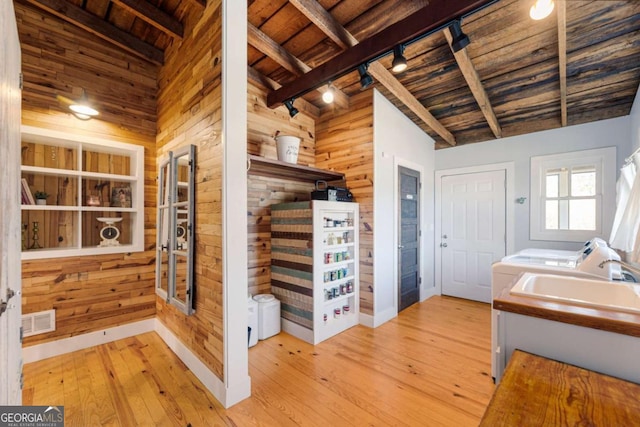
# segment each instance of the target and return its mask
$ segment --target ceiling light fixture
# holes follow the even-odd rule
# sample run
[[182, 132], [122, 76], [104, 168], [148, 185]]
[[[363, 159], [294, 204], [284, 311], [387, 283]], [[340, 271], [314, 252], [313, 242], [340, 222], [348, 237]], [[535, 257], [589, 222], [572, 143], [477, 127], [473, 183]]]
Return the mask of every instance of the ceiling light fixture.
[[96, 116], [100, 113], [94, 108], [90, 104], [85, 90], [83, 88], [81, 98], [70, 105], [69, 104], [69, 108], [76, 117], [82, 120], [88, 120]]
[[404, 50], [404, 45], [400, 44], [395, 46], [393, 51], [394, 57], [392, 63], [392, 71], [395, 73], [399, 73], [403, 71], [407, 68], [407, 59], [403, 56]]
[[545, 18], [550, 15], [554, 8], [554, 0], [536, 0], [530, 9], [530, 17], [535, 20], [540, 20]]
[[322, 97], [323, 101], [327, 104], [330, 104], [334, 102], [334, 90], [330, 82], [329, 84], [328, 82], [326, 90], [323, 92]]
[[293, 106], [294, 98], [291, 98], [291, 99], [284, 102], [284, 104], [287, 108], [289, 112], [290, 117], [292, 118], [297, 114], [299, 113], [299, 110]]
[[452, 37], [451, 47], [454, 53], [459, 51], [467, 46], [470, 42], [469, 37], [463, 33], [461, 28], [461, 24], [459, 20], [454, 20], [449, 27], [450, 32]]
[[369, 73], [367, 72], [368, 66], [367, 64], [362, 64], [358, 66], [358, 70], [360, 77], [360, 82], [362, 91], [363, 90], [365, 89], [373, 83], [373, 79]]

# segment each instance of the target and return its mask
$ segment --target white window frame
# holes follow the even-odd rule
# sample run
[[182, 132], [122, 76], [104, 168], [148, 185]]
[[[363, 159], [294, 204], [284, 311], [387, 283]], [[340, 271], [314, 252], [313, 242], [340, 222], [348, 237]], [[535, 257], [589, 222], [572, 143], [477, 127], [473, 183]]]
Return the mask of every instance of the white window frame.
[[[606, 239], [605, 225], [609, 229], [613, 216], [613, 209], [609, 208], [615, 206], [616, 154], [616, 147], [604, 147], [606, 148], [593, 149], [548, 155], [531, 157], [530, 240], [536, 240], [578, 242], [583, 242], [595, 237]], [[568, 168], [593, 164], [596, 168], [596, 230], [549, 230], [545, 228], [546, 170], [564, 167]]]

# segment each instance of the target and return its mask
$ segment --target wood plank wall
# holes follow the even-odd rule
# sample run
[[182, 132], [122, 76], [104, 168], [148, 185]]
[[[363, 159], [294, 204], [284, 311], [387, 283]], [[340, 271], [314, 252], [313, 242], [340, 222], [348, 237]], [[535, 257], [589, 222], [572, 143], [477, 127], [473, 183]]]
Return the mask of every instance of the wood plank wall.
[[[152, 317], [155, 313], [154, 275], [155, 243], [155, 154], [156, 88], [158, 68], [122, 51], [85, 32], [22, 2], [14, 2], [21, 46], [24, 86], [22, 96], [22, 124], [141, 145], [145, 147], [145, 252], [139, 253], [26, 261], [22, 263], [23, 299], [23, 314], [56, 308], [56, 331], [26, 338], [23, 345], [27, 346], [103, 329]], [[56, 99], [56, 95], [78, 98], [81, 94], [83, 87], [102, 114], [99, 118], [86, 121], [75, 119]]]
[[344, 173], [349, 188], [360, 206], [360, 312], [373, 316], [373, 231], [374, 227], [373, 216], [373, 106], [372, 91], [368, 90], [351, 98], [349, 111], [326, 112], [316, 122], [316, 167]]
[[195, 255], [194, 276], [196, 291], [194, 300], [195, 312], [192, 316], [186, 316], [172, 306], [168, 306], [161, 298], [156, 298], [157, 316], [219, 379], [224, 380], [223, 327], [222, 244], [222, 189], [223, 149], [221, 143], [221, 123], [222, 92], [221, 81], [222, 41], [221, 0], [211, 0], [203, 11], [196, 7], [189, 9], [190, 13], [199, 12], [186, 17], [185, 34], [181, 42], [175, 41], [165, 52], [165, 63], [159, 73], [157, 155], [160, 159], [168, 151], [187, 144], [194, 144], [196, 148], [195, 191]]
[[[311, 183], [264, 177], [253, 175], [249, 172], [248, 179], [248, 204], [247, 208], [248, 222], [248, 291], [253, 295], [264, 293], [271, 293], [271, 271], [270, 267], [271, 251], [270, 233], [271, 229], [271, 218], [270, 205], [278, 203], [310, 200], [310, 193], [316, 185]], [[290, 118], [287, 109], [283, 106], [273, 109], [266, 107], [266, 89], [255, 85], [249, 80], [247, 101], [248, 115], [248, 135], [247, 139], [248, 153], [272, 159], [277, 158], [274, 136], [278, 131], [282, 134], [298, 136], [301, 140], [298, 164], [309, 166], [315, 166], [315, 121], [302, 113]]]

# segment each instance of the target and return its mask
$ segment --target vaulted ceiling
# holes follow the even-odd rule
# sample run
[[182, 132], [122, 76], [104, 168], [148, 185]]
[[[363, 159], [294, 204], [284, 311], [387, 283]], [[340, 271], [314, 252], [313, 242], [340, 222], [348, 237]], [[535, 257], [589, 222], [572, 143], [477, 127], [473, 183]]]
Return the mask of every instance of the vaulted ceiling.
[[[294, 93], [294, 106], [303, 114], [318, 116], [325, 109], [347, 109], [350, 98], [361, 91], [360, 76], [353, 66], [364, 57], [375, 86], [413, 121], [436, 140], [436, 147], [442, 148], [628, 115], [640, 82], [640, 0], [557, 1], [553, 13], [542, 21], [533, 21], [527, 13], [534, 0], [462, 1], [438, 0], [248, 0], [248, 70], [250, 80], [269, 89], [268, 103], [275, 108]], [[14, 0], [37, 6], [153, 63], [162, 64], [165, 49], [183, 36], [187, 11], [205, 10], [206, 0]], [[467, 47], [455, 53], [450, 47], [451, 34], [447, 26], [455, 18], [461, 18], [461, 28], [471, 41]], [[408, 69], [396, 75], [390, 71], [393, 54], [388, 54], [397, 43], [404, 43]], [[320, 97], [329, 80], [337, 90], [335, 103], [327, 106]]]

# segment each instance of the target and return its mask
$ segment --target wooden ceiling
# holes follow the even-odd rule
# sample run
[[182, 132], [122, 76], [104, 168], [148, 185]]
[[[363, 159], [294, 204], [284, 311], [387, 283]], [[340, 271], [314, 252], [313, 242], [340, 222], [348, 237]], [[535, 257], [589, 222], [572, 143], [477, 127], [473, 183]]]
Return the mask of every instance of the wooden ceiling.
[[[398, 33], [384, 29], [407, 27], [412, 17], [424, 16], [425, 28], [434, 30], [404, 48], [409, 68], [398, 75], [390, 72], [392, 55], [387, 55], [368, 64], [375, 86], [414, 122], [435, 139], [437, 149], [628, 115], [640, 83], [640, 0], [557, 1], [553, 13], [542, 21], [533, 21], [527, 14], [533, 0], [500, 0], [462, 18], [462, 29], [472, 42], [454, 55], [449, 45], [450, 34], [447, 28], [436, 25], [434, 16], [449, 3], [478, 5], [487, 1], [413, 0], [248, 0], [248, 70], [250, 79], [268, 88], [273, 106], [280, 105], [276, 95], [323, 71], [341, 67], [349, 54], [388, 37], [390, 50], [397, 41], [388, 35]], [[32, 4], [75, 24], [153, 63], [162, 64], [164, 50], [182, 37], [187, 18], [205, 9], [205, 0], [14, 0]], [[331, 83], [337, 90], [336, 102], [328, 106], [320, 99], [326, 81], [315, 81], [312, 87], [322, 86], [297, 98], [293, 104], [301, 113], [317, 116], [325, 109], [346, 109], [350, 98], [361, 91], [359, 73], [354, 70], [333, 78]]]

